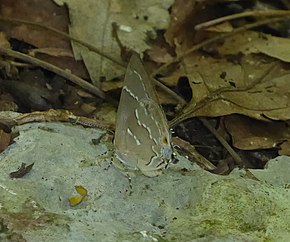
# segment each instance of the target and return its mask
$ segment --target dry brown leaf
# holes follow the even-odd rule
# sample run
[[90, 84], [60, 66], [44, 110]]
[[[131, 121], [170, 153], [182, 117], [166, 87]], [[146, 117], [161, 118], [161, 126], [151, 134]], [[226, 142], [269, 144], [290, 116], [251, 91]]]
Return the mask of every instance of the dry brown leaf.
[[[181, 66], [169, 79], [169, 81], [176, 80], [181, 76], [187, 76], [191, 85], [193, 96], [191, 101], [177, 118], [180, 121], [195, 116], [220, 116], [237, 113], [258, 119], [265, 120], [265, 116], [277, 120], [286, 120], [290, 118], [290, 92], [289, 94], [290, 85], [289, 81], [290, 76], [290, 72], [284, 69], [277, 64], [269, 62], [260, 56], [254, 56], [250, 55], [242, 58], [239, 63], [235, 63], [221, 59], [216, 59], [204, 56], [192, 56], [185, 59], [185, 67]], [[274, 64], [276, 68], [272, 68]]]
[[1, 128], [0, 131], [0, 152], [4, 151], [7, 148], [11, 141], [11, 133], [8, 133], [4, 132]]
[[[66, 9], [58, 6], [51, 1], [32, 0], [20, 1], [0, 0], [0, 6], [1, 4], [0, 13], [2, 17], [13, 18], [42, 24], [46, 26], [57, 28], [57, 29], [62, 31], [67, 32], [68, 16]], [[67, 40], [46, 30], [38, 28], [33, 28], [24, 24], [8, 25], [7, 22], [1, 22], [0, 25], [10, 37], [21, 40], [32, 45], [36, 46], [40, 48], [52, 47], [59, 48], [70, 49], [70, 42]]]
[[149, 54], [150, 59], [156, 62], [157, 63], [167, 63], [172, 61], [173, 59], [173, 58], [168, 52], [166, 48], [164, 48], [157, 46], [152, 46], [150, 50], [147, 51], [148, 56]]
[[290, 143], [288, 139], [287, 141], [283, 142], [280, 146], [280, 150], [278, 152], [279, 155], [285, 155], [290, 156]]
[[[185, 76], [189, 79], [193, 89], [194, 95], [193, 99], [197, 101], [207, 96], [210, 90], [214, 90], [220, 87], [230, 86], [230, 82], [234, 82], [241, 86], [243, 85], [242, 67], [241, 66], [228, 61], [224, 59], [216, 59], [206, 56], [199, 54], [195, 54], [191, 56], [184, 59], [184, 61], [177, 70], [173, 72], [169, 77], [162, 78], [163, 83], [169, 86], [176, 86], [180, 77]], [[205, 82], [209, 86], [208, 88], [203, 85], [199, 85]], [[227, 75], [223, 78], [224, 73]]]
[[0, 47], [10, 49], [11, 47], [9, 42], [8, 42], [6, 34], [2, 32], [0, 32]]
[[[55, 58], [55, 53], [46, 51], [46, 53], [36, 54], [37, 58], [41, 59], [57, 66], [63, 69], [68, 69], [73, 73], [81, 77], [86, 78], [88, 77], [85, 67], [82, 62], [78, 62], [74, 59], [70, 42], [70, 40], [43, 28], [37, 27], [33, 27], [32, 25], [20, 24], [7, 24], [10, 22], [1, 22], [0, 27], [8, 36], [19, 40], [40, 48], [57, 48], [63, 52], [67, 52], [65, 57], [60, 57], [60, 53]], [[63, 32], [67, 33], [68, 19], [68, 14], [65, 7], [60, 7], [51, 1], [31, 0], [19, 1], [0, 0], [0, 13], [2, 17], [11, 18], [30, 22], [54, 28]]]
[[36, 53], [36, 57], [42, 60], [52, 64], [64, 70], [66, 70], [80, 77], [85, 79], [89, 79], [89, 75], [83, 62], [81, 61], [76, 61], [74, 57], [73, 58], [64, 56], [60, 57], [61, 56], [56, 57], [49, 55], [40, 53]]
[[218, 10], [217, 1], [208, 1], [186, 0], [176, 0], [171, 8], [171, 20], [170, 25], [166, 31], [164, 36], [167, 42], [170, 45], [175, 47], [175, 53], [178, 57], [181, 55], [194, 45], [200, 42], [209, 38], [209, 31], [195, 31], [195, 26], [198, 24], [208, 20], [217, 17], [222, 13]]
[[170, 25], [167, 30], [165, 34], [165, 37], [168, 43], [172, 45], [176, 42], [176, 38], [178, 38], [180, 42], [182, 38], [183, 38], [181, 33], [185, 31], [185, 26], [187, 22], [191, 17], [190, 16], [192, 15], [197, 3], [195, 1], [181, 0], [176, 0], [172, 6], [171, 11], [171, 20]]
[[277, 145], [286, 139], [290, 130], [284, 122], [265, 122], [251, 119], [244, 116], [232, 115], [225, 118], [224, 120], [227, 131], [229, 132], [232, 138], [233, 145], [237, 148], [245, 150], [266, 149], [277, 147]]
[[[96, 47], [120, 62], [122, 62], [120, 56], [120, 49], [116, 40], [112, 36], [112, 23], [116, 23], [119, 26], [118, 35], [123, 45], [138, 52], [142, 52], [150, 48], [147, 41], [149, 39], [154, 39], [156, 35], [156, 30], [168, 28], [169, 20], [169, 15], [168, 10], [174, 0], [148, 0], [143, 2], [130, 0], [131, 1], [113, 1], [101, 0], [97, 1], [93, 0], [84, 1], [74, 0], [54, 0], [59, 4], [65, 4], [69, 7], [71, 21], [70, 32], [72, 36], [83, 40]], [[112, 79], [124, 73], [123, 68], [92, 52], [85, 48], [73, 43], [74, 53], [77, 59], [83, 59], [88, 70], [91, 78], [95, 84], [99, 84], [99, 79], [104, 76], [107, 79]]]
[[262, 53], [269, 56], [279, 59], [286, 62], [290, 62], [290, 38], [284, 38], [272, 36], [268, 34], [260, 33], [252, 31], [247, 31], [242, 33], [241, 33], [225, 39], [222, 45], [216, 46], [215, 50], [224, 55], [235, 55], [241, 52], [245, 54], [256, 53]]

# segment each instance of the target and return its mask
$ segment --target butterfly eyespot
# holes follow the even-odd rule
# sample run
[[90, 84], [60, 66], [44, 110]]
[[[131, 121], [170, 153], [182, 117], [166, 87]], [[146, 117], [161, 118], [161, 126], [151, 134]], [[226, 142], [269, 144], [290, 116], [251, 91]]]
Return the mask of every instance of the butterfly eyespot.
[[167, 137], [164, 136], [162, 139], [162, 143], [167, 145], [168, 143]]

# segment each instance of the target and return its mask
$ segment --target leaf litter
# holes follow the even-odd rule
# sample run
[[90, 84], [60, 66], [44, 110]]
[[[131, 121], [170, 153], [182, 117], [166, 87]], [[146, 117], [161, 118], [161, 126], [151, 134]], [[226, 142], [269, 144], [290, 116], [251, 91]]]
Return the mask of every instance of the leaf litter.
[[[289, 136], [289, 84], [290, 41], [287, 35], [288, 27], [283, 23], [287, 20], [287, 5], [281, 2], [283, 14], [274, 5], [256, 1], [250, 4], [222, 2], [176, 0], [139, 2], [135, 1], [124, 2], [118, 1], [85, 1], [87, 2], [55, 0], [58, 5], [51, 2], [41, 5], [38, 1], [24, 6], [18, 0], [13, 4], [9, 1], [1, 0], [1, 13], [6, 20], [1, 19], [0, 32], [1, 30], [0, 47], [6, 49], [15, 49], [53, 64], [88, 80], [108, 95], [118, 99], [124, 67], [115, 63], [103, 56], [96, 54], [90, 48], [68, 38], [54, 34], [49, 29], [36, 27], [25, 22], [36, 22], [43, 26], [54, 27], [64, 32], [68, 29], [71, 36], [84, 41], [100, 49], [118, 62], [123, 63], [120, 48], [112, 34], [113, 23], [118, 23], [117, 35], [124, 46], [143, 55], [146, 67], [154, 73], [156, 78], [179, 94], [186, 93], [182, 98], [190, 101], [184, 106], [169, 94], [158, 89], [160, 99], [171, 119], [170, 124], [176, 130], [179, 137], [175, 142], [192, 154], [202, 168], [217, 174], [228, 174], [234, 167], [261, 168], [270, 159], [279, 155], [290, 155]], [[71, 83], [55, 74], [38, 69], [32, 64], [21, 61], [6, 54], [0, 61], [1, 72], [0, 109], [23, 112], [28, 123], [36, 120], [47, 121], [64, 121], [71, 122], [70, 117], [86, 116], [82, 118], [73, 120], [95, 125], [94, 119], [98, 117], [106, 127], [112, 127], [106, 123], [114, 123], [114, 119], [108, 114], [114, 105], [103, 101], [103, 97], [97, 98], [87, 89]], [[218, 131], [215, 135], [201, 128], [200, 117], [207, 117], [211, 126]], [[1, 149], [4, 150], [11, 142], [11, 138], [2, 128], [0, 139]], [[233, 158], [234, 154], [217, 141], [224, 139], [242, 160], [242, 164]], [[216, 19], [232, 14], [232, 18], [220, 22], [204, 24], [208, 20]], [[66, 109], [74, 114], [58, 113], [56, 117], [49, 109]], [[263, 12], [272, 14], [264, 25]], [[81, 196], [70, 204], [77, 205], [83, 201]], [[242, 13], [250, 13], [251, 18], [242, 17]], [[165, 72], [155, 71], [166, 65]], [[9, 18], [21, 19], [17, 24]], [[258, 23], [254, 31], [251, 27], [253, 23]], [[261, 4], [266, 10], [260, 13]], [[232, 9], [240, 9], [238, 14]], [[209, 45], [205, 43], [212, 39]], [[181, 93], [182, 88], [187, 90]]]
[[[153, 69], [174, 60], [174, 56], [182, 56], [185, 51], [196, 44], [224, 33], [234, 32], [236, 28], [248, 24], [243, 15], [245, 6], [241, 5], [241, 12], [224, 21], [215, 21], [218, 23], [199, 24], [214, 17], [219, 17], [216, 10], [222, 7], [207, 3], [181, 0], [161, 2], [155, 1], [146, 4], [112, 1], [110, 5], [105, 1], [93, 4], [89, 2], [82, 5], [81, 11], [72, 11], [80, 6], [78, 1], [55, 1], [58, 5], [48, 2], [39, 12], [37, 3], [29, 5], [13, 4], [3, 0], [3, 16], [8, 18], [23, 19], [18, 24], [10, 23], [12, 29], [2, 25], [2, 37], [5, 48], [10, 48], [7, 40], [13, 38], [28, 44], [29, 53], [38, 57], [50, 56], [57, 59], [54, 63], [60, 67], [64, 67], [62, 58], [72, 58], [72, 52], [75, 59], [83, 59], [93, 83], [99, 85], [101, 76], [110, 81], [102, 82], [102, 88], [108, 93], [113, 93], [120, 88], [119, 76], [124, 72], [124, 68], [117, 67], [104, 57], [96, 55], [91, 59], [93, 52], [73, 42], [73, 53], [67, 44], [69, 40], [56, 34], [51, 35], [51, 30], [31, 25], [37, 19], [41, 19], [40, 23], [48, 27], [56, 25], [57, 29], [64, 31], [68, 25], [68, 12], [71, 20], [70, 35], [82, 39], [89, 39], [91, 44], [96, 46], [116, 59], [122, 58], [117, 54], [119, 47], [112, 33], [113, 23], [117, 24], [117, 35], [122, 44], [128, 49], [133, 49], [142, 54], [146, 49], [148, 67]], [[180, 63], [172, 67], [166, 75], [159, 78], [164, 84], [178, 91], [179, 83], [182, 78], [188, 82], [190, 90], [189, 102], [184, 107], [176, 106], [176, 110], [171, 108], [178, 103], [168, 94], [160, 91], [160, 102], [168, 107], [168, 113], [174, 116], [170, 123], [173, 127], [189, 118], [202, 117], [220, 117], [230, 115], [239, 119], [238, 114], [265, 122], [273, 120], [289, 120], [288, 67], [290, 41], [286, 38], [258, 30], [249, 30], [245, 30], [216, 41], [209, 45], [205, 45], [182, 58]], [[56, 84], [56, 80], [51, 81], [40, 73], [39, 80], [23, 78], [21, 73], [7, 71], [8, 64], [14, 68], [6, 59], [3, 63], [7, 76], [16, 79], [27, 80], [28, 85], [15, 80], [1, 81], [5, 91], [14, 96], [16, 106], [19, 110], [32, 111], [60, 108], [62, 105], [77, 114], [93, 116], [101, 111], [89, 96], [74, 87], [64, 87], [65, 79]], [[247, 5], [248, 16], [254, 16], [256, 23], [261, 20], [264, 12], [259, 10], [259, 4]], [[268, 6], [267, 16], [287, 16], [287, 11], [274, 10]], [[281, 153], [286, 154], [281, 149], [286, 145], [287, 137], [281, 137], [275, 147]], [[83, 18], [98, 9], [104, 9], [94, 18]], [[284, 33], [279, 25], [269, 24], [268, 27]], [[49, 18], [50, 13], [60, 13], [60, 18]], [[25, 8], [32, 13], [28, 16], [22, 13], [21, 8]], [[32, 35], [27, 35], [28, 27], [33, 29]], [[228, 130], [227, 125], [223, 128], [233, 136], [232, 129]], [[244, 150], [237, 143], [233, 142], [234, 147]], [[162, 16], [163, 22], [158, 21], [157, 16]], [[70, 70], [74, 71], [79, 69], [71, 66]], [[38, 95], [30, 95], [31, 90]], [[65, 2], [68, 8], [61, 7]], [[240, 138], [235, 134], [234, 141]], [[223, 3], [225, 7], [229, 7], [228, 3]], [[13, 9], [9, 13], [6, 9]], [[40, 79], [43, 84], [39, 84]], [[229, 137], [224, 137], [229, 141]]]

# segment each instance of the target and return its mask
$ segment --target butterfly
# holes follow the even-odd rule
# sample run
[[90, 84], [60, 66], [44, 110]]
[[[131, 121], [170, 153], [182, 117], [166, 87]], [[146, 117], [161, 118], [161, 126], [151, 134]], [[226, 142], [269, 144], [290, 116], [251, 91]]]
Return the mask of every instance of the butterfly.
[[166, 117], [158, 101], [157, 95], [152, 82], [147, 73], [138, 55], [134, 53], [131, 58], [127, 68], [117, 113], [116, 128], [114, 141], [115, 149], [115, 157], [126, 169], [133, 170], [139, 170], [145, 175], [151, 177], [159, 175], [164, 168], [173, 160], [173, 150], [171, 142], [171, 134], [167, 122]]

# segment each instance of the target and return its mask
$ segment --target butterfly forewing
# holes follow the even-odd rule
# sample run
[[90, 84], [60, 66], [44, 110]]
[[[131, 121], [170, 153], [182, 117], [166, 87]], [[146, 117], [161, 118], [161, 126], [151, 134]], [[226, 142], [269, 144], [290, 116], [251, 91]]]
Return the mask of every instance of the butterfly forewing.
[[158, 170], [166, 166], [171, 159], [172, 154], [171, 139], [165, 116], [159, 104], [155, 90], [148, 75], [145, 70], [141, 61], [137, 55], [134, 53], [128, 66], [121, 95], [117, 116], [116, 131], [114, 140], [117, 158], [130, 169], [138, 169], [146, 175], [150, 176], [154, 176], [158, 174]]

